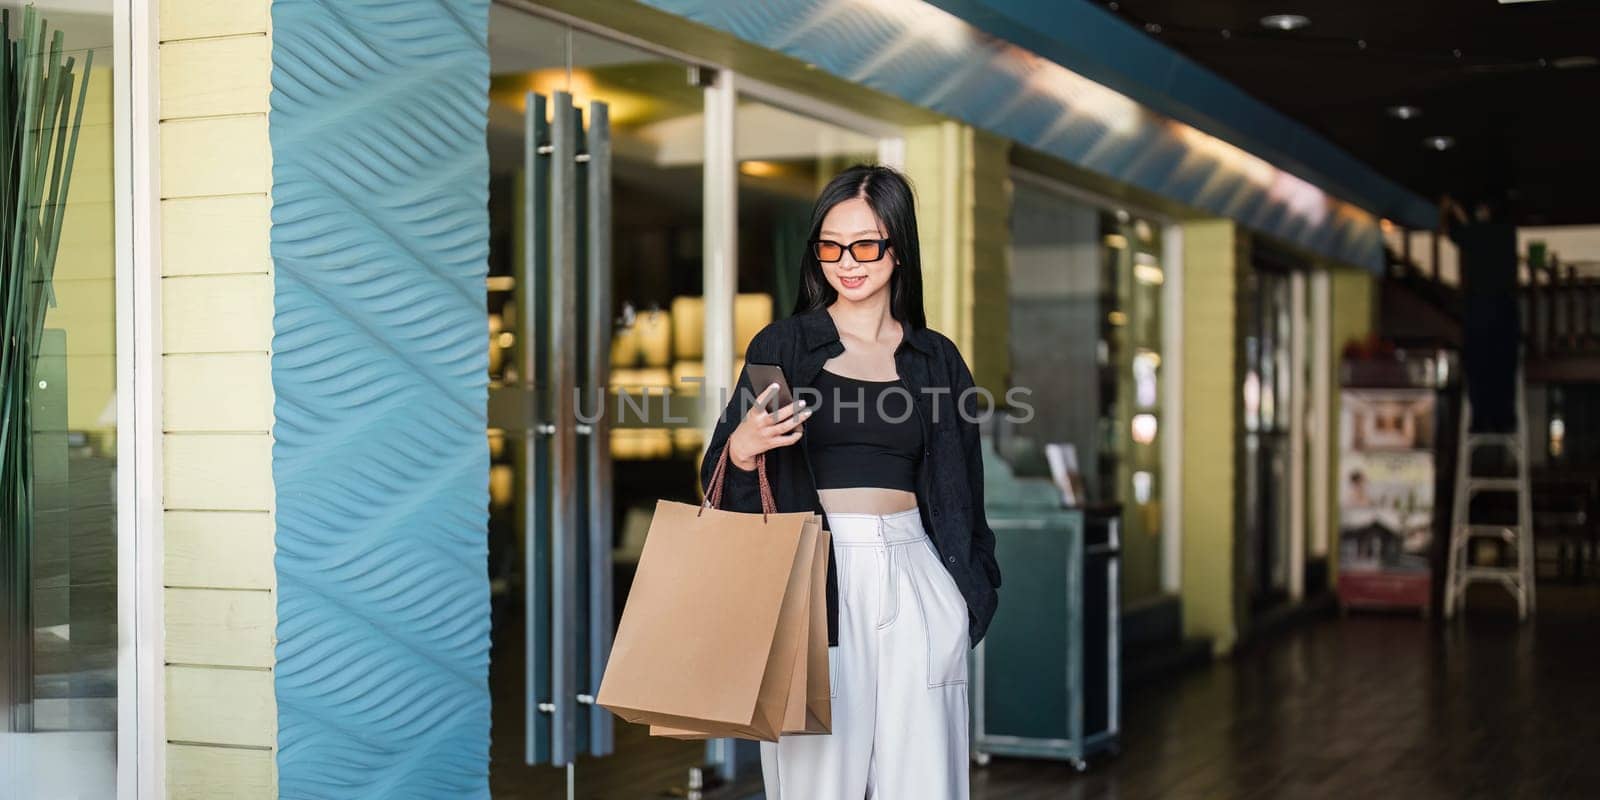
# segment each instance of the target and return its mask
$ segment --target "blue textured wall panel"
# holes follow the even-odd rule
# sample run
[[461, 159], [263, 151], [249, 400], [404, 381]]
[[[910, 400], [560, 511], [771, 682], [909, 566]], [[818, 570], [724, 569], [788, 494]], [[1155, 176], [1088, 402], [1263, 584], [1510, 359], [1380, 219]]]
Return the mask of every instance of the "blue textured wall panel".
[[488, 245], [486, 124], [488, 0], [275, 0], [272, 5], [273, 256], [275, 267], [275, 330], [272, 375], [276, 396], [273, 471], [277, 495], [278, 646], [275, 679], [279, 716], [278, 782], [283, 799], [487, 798], [490, 706], [488, 691], [489, 613], [486, 562], [487, 499], [485, 293]]

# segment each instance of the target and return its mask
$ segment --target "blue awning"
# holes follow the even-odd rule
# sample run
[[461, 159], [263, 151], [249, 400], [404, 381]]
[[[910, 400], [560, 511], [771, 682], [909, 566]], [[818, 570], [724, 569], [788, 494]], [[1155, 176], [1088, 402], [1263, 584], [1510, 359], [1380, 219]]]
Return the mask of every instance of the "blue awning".
[[809, 63], [841, 78], [881, 91], [1174, 201], [1236, 220], [1247, 227], [1337, 260], [1379, 271], [1385, 266], [1378, 218], [1386, 217], [1409, 227], [1428, 228], [1436, 212], [1425, 200], [1386, 179], [1323, 138], [1087, 2], [1021, 0], [786, 0], [780, 3], [743, 0], [639, 0], [649, 5]]

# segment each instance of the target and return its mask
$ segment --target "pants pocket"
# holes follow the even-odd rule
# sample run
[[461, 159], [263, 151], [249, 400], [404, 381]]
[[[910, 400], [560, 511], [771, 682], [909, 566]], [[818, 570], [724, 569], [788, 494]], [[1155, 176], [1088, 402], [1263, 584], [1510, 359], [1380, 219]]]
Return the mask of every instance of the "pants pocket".
[[830, 690], [830, 699], [837, 699], [839, 682], [838, 677], [838, 646], [830, 646], [828, 649], [828, 663]]
[[930, 688], [966, 683], [969, 633], [969, 615], [966, 602], [954, 580], [945, 569], [931, 543], [925, 541], [927, 559], [921, 559], [912, 584], [916, 591], [925, 633], [928, 671], [927, 682]]

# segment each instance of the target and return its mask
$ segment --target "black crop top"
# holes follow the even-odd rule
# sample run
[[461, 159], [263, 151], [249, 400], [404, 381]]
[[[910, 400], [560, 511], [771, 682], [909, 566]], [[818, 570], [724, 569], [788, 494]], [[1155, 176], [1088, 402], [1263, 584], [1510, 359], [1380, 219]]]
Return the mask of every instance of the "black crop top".
[[801, 395], [808, 403], [818, 401], [813, 415], [806, 421], [804, 438], [818, 489], [861, 488], [866, 487], [916, 491], [916, 473], [923, 442], [923, 428], [910, 394], [900, 381], [865, 381], [841, 376], [822, 370], [815, 381], [814, 392]]

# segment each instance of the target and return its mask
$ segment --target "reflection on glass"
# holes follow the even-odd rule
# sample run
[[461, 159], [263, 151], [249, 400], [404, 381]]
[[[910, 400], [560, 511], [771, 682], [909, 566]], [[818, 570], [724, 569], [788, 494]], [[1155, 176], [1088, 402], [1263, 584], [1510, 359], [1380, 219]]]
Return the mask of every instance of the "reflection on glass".
[[[738, 193], [740, 292], [767, 296], [774, 317], [787, 316], [793, 309], [800, 277], [799, 268], [809, 231], [811, 207], [824, 185], [839, 172], [856, 163], [875, 163], [878, 139], [834, 124], [753, 99], [740, 98], [735, 119], [739, 166]], [[736, 336], [736, 349], [741, 352], [749, 340], [743, 331]]]
[[1160, 363], [1160, 354], [1147, 350], [1142, 350], [1134, 357], [1133, 370], [1136, 403], [1142, 409], [1154, 408], [1158, 401], [1158, 370]]
[[[28, 543], [6, 526], [0, 533], [0, 560], [7, 572], [0, 590], [0, 631], [0, 764], [19, 768], [0, 779], [0, 796], [113, 797], [117, 716], [116, 336], [113, 142], [112, 3], [94, 0], [39, 9], [50, 30], [62, 32], [66, 52], [87, 90], [61, 229], [53, 280], [54, 304], [45, 315], [34, 383], [29, 388], [32, 413], [34, 527]], [[13, 35], [21, 28], [21, 2], [2, 2], [10, 12]], [[94, 52], [92, 72], [82, 71], [90, 49]]]
[[1102, 429], [1110, 435], [1102, 454], [1103, 485], [1117, 489], [1105, 500], [1124, 504], [1124, 600], [1131, 602], [1160, 593], [1161, 525], [1159, 497], [1162, 468], [1158, 433], [1161, 414], [1159, 371], [1162, 349], [1162, 294], [1166, 276], [1161, 261], [1160, 228], [1151, 221], [1125, 212], [1098, 215], [1104, 241], [1102, 302], [1108, 305], [1107, 323], [1101, 334], [1111, 353], [1103, 369], [1101, 384], [1106, 390], [1101, 399]]
[[1158, 429], [1158, 420], [1153, 414], [1139, 414], [1133, 417], [1131, 426], [1133, 441], [1140, 445], [1150, 445], [1155, 441]]
[[1078, 454], [1090, 502], [1122, 505], [1124, 527], [1122, 585], [1124, 601], [1131, 602], [1161, 593], [1161, 497], [1163, 468], [1159, 433], [1162, 414], [1162, 301], [1166, 275], [1161, 256], [1161, 226], [1121, 210], [1099, 210], [1026, 179], [1014, 181], [1011, 220], [1010, 351], [1011, 387], [1027, 387], [1040, 413], [1030, 422], [1010, 426], [1003, 446], [1014, 467], [1027, 475], [1032, 452], [1054, 442], [1071, 444]]
[[1261, 383], [1259, 374], [1253, 369], [1248, 369], [1245, 374], [1242, 391], [1243, 395], [1245, 426], [1247, 431], [1253, 432], [1260, 429], [1261, 405]]
[[1290, 534], [1288, 468], [1290, 453], [1290, 416], [1297, 400], [1291, 394], [1293, 372], [1292, 334], [1295, 325], [1305, 325], [1305, 309], [1292, 306], [1291, 274], [1283, 264], [1260, 262], [1244, 276], [1244, 299], [1240, 306], [1245, 371], [1241, 388], [1246, 439], [1243, 485], [1245, 495], [1246, 575], [1247, 586], [1254, 608], [1266, 608], [1286, 597], [1288, 582], [1288, 538]]
[[1138, 471], [1133, 474], [1134, 501], [1141, 505], [1147, 504], [1151, 501], [1154, 476], [1150, 471]]

